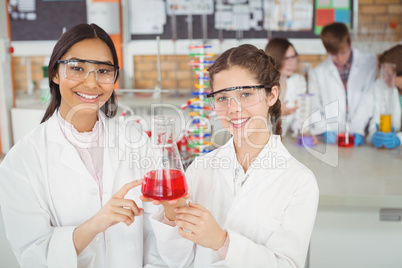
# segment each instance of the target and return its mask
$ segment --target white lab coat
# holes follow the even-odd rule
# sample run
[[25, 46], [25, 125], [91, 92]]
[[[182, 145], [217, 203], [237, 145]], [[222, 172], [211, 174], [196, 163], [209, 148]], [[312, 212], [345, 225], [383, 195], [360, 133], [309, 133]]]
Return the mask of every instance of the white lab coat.
[[[373, 116], [370, 122], [369, 134], [366, 141], [371, 144], [373, 135], [376, 131], [376, 123], [378, 126], [380, 122], [381, 106], [382, 95], [384, 92], [382, 80], [377, 79], [373, 85], [373, 90], [372, 88], [374, 103], [373, 112]], [[391, 111], [392, 119], [392, 124], [398, 137], [402, 142], [402, 118], [401, 107], [399, 99], [399, 92], [395, 86], [392, 90], [392, 106], [390, 107]]]
[[[186, 171], [186, 175], [192, 202], [200, 204], [210, 211], [222, 228], [227, 231], [230, 238], [230, 242], [225, 260], [221, 259], [219, 255], [213, 250], [196, 245], [177, 234], [178, 227], [171, 227], [163, 223], [164, 212], [162, 208], [151, 216], [151, 220], [157, 239], [159, 252], [170, 267], [188, 267], [195, 255], [194, 268], [217, 267], [304, 267], [307, 252], [317, 210], [319, 193], [316, 180], [312, 172], [290, 155], [281, 142], [279, 135], [272, 135], [269, 141], [252, 165], [245, 174], [237, 161], [232, 138], [223, 146], [204, 156], [196, 158]], [[242, 179], [246, 179], [241, 188]]]
[[[6, 156], [0, 167], [0, 200], [7, 237], [21, 267], [83, 267], [87, 268], [118, 267], [142, 267], [147, 263], [159, 264], [159, 259], [153, 234], [149, 221], [149, 215], [153, 206], [144, 206], [139, 198], [140, 186], [129, 191], [126, 197], [134, 200], [139, 207], [144, 207], [146, 213], [142, 216], [136, 217], [134, 223], [128, 227], [123, 223], [116, 224], [97, 236], [77, 257], [73, 241], [73, 232], [76, 227], [94, 215], [102, 208], [97, 184], [83, 163], [76, 149], [64, 136], [59, 125], [56, 112], [49, 120], [40, 125], [16, 144]], [[122, 120], [106, 118], [103, 112], [98, 113], [103, 118], [105, 133], [103, 172], [103, 203], [107, 202], [113, 194], [130, 181], [143, 178], [144, 173], [142, 168], [138, 166], [138, 158], [146, 156], [148, 145], [147, 137], [131, 126], [122, 124]]]
[[[314, 94], [312, 104], [312, 114], [319, 110], [318, 117], [311, 118], [312, 125], [311, 132], [316, 135], [324, 133], [326, 131], [345, 132], [346, 98], [345, 90], [339, 73], [330, 56], [328, 59], [313, 69], [310, 81], [310, 91]], [[353, 49], [353, 60], [347, 84], [348, 97], [349, 103], [350, 132], [364, 135], [364, 131], [369, 122], [372, 112], [373, 101], [371, 87], [375, 80], [377, 68], [377, 57], [373, 54], [363, 53], [356, 49]]]
[[[287, 101], [286, 107], [291, 108], [295, 107], [295, 103], [298, 99], [300, 94], [306, 93], [306, 89], [307, 87], [305, 78], [299, 74], [295, 73], [286, 79], [286, 89], [284, 97], [282, 101], [282, 106]], [[297, 111], [294, 113], [286, 116], [282, 116], [282, 136], [285, 136], [290, 129], [293, 136], [296, 136], [298, 129], [300, 125], [297, 119]], [[300, 105], [300, 103], [297, 104]]]

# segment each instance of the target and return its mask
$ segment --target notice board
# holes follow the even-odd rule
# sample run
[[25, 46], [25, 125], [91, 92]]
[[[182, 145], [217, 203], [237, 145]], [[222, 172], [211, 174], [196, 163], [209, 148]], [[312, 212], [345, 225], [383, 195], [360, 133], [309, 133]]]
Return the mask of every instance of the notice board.
[[353, 2], [358, 0], [290, 0], [286, 1], [278, 0], [239, 0], [235, 1], [221, 0], [200, 0], [196, 1], [180, 0], [130, 0], [131, 23], [131, 40], [155, 39], [156, 35], [163, 39], [227, 39], [242, 38], [240, 39], [279, 37], [294, 38], [318, 38], [323, 25], [336, 21], [343, 22], [352, 28], [353, 16]]
[[[157, 35], [162, 39], [169, 39], [173, 40], [182, 39], [248, 39], [276, 37], [297, 38], [318, 38], [322, 26], [333, 21], [340, 21], [353, 28], [353, 2], [358, 0], [238, 0], [234, 1], [220, 0], [127, 0], [130, 11], [129, 26], [131, 33], [131, 40], [154, 40]], [[87, 22], [87, 13], [86, 0], [10, 0], [8, 9], [10, 18], [12, 41], [58, 40], [64, 29], [68, 29], [77, 24]]]
[[10, 18], [11, 38], [12, 41], [26, 41], [49, 40], [58, 40], [62, 33], [64, 28], [68, 29], [79, 23], [87, 23], [86, 8], [86, 0], [58, 0], [54, 1], [42, 0], [10, 0], [8, 9]]

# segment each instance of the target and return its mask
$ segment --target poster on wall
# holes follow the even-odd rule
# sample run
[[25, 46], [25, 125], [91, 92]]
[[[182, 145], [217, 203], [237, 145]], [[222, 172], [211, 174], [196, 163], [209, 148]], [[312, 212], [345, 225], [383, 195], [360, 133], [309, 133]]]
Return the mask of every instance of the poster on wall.
[[235, 1], [227, 1], [219, 0], [216, 5], [215, 20], [215, 29], [230, 31], [239, 31], [237, 30], [247, 31], [252, 29], [257, 30], [263, 30], [263, 0]]
[[36, 11], [36, 4], [35, 0], [10, 0], [8, 3], [8, 10], [10, 15], [10, 19], [13, 20], [27, 20], [29, 21], [36, 20], [37, 16]]
[[[316, 0], [152, 0], [146, 1], [130, 0], [131, 18], [131, 40], [147, 40], [156, 38], [177, 40], [178, 39], [246, 39], [280, 37], [291, 38], [319, 38], [315, 31]], [[327, 0], [332, 5], [335, 0]], [[153, 12], [153, 16], [145, 14]], [[338, 0], [341, 2], [346, 0]]]
[[314, 12], [313, 0], [264, 0], [264, 29], [271, 31], [311, 31], [313, 28], [313, 16]]
[[145, 1], [141, 0], [131, 0], [131, 34], [135, 35], [138, 34], [162, 34], [164, 30], [164, 26], [166, 23], [166, 17], [165, 2], [162, 0], [149, 0]]
[[351, 10], [352, 2], [351, 0], [315, 0], [316, 10], [315, 12], [316, 18], [314, 30], [315, 34], [318, 35], [320, 34], [323, 27], [328, 24], [334, 22], [341, 22], [345, 24], [351, 29], [352, 22], [352, 14]]
[[214, 10], [214, 1], [212, 0], [177, 0], [168, 0], [166, 1], [167, 9], [167, 14], [170, 15], [196, 15], [209, 14], [213, 14]]

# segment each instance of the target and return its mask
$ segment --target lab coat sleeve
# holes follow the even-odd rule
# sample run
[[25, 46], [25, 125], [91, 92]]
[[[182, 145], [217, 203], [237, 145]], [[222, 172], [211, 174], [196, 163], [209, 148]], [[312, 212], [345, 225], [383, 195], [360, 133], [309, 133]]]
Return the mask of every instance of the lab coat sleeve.
[[150, 219], [156, 238], [158, 251], [162, 258], [169, 267], [189, 267], [194, 259], [195, 245], [193, 242], [182, 237], [178, 233], [178, 226], [172, 227], [168, 225], [163, 223], [164, 217], [164, 211], [163, 206], [161, 206], [156, 212], [152, 214]]
[[366, 139], [367, 144], [368, 143], [372, 143], [372, 138], [377, 129], [375, 125], [379, 124], [380, 114], [380, 106], [381, 104], [379, 100], [378, 102], [380, 96], [378, 95], [380, 94], [378, 86], [378, 80], [373, 84], [371, 92], [373, 101], [372, 112], [372, 116], [370, 120], [368, 131], [368, 135]]
[[226, 258], [225, 263], [232, 267], [304, 267], [310, 239], [314, 223], [317, 210], [319, 193], [317, 184], [313, 174], [306, 171], [299, 175], [301, 184], [299, 184], [283, 214], [278, 227], [264, 244], [257, 244], [236, 232], [228, 230], [228, 234], [230, 238], [230, 242]]
[[[355, 133], [359, 134], [363, 136], [365, 135], [365, 130], [366, 126], [370, 123], [371, 118], [373, 118], [373, 107], [374, 105], [372, 89], [368, 90], [364, 90], [366, 91], [362, 93], [362, 99], [360, 103], [360, 106], [357, 111], [355, 116], [352, 118], [351, 123], [350, 132]], [[371, 85], [370, 88], [372, 88]]]
[[402, 146], [402, 132], [400, 132], [396, 133], [397, 136], [401, 142], [401, 145], [399, 146]]
[[311, 109], [310, 126], [310, 130], [311, 134], [316, 135], [320, 135], [326, 131], [326, 121], [321, 96], [321, 90], [318, 78], [320, 71], [317, 66], [311, 73], [309, 84], [309, 93], [313, 94], [312, 99]]
[[[0, 169], [0, 194], [1, 208], [8, 241], [21, 267], [77, 267], [77, 256], [73, 240], [73, 232], [76, 226], [56, 227], [51, 226], [51, 220], [50, 213], [41, 207], [41, 205], [35, 194], [34, 187], [30, 182], [27, 176], [20, 173], [8, 165], [7, 156], [4, 162]], [[18, 161], [14, 158], [13, 161]]]
[[357, 110], [355, 115], [351, 119], [351, 123], [350, 130], [352, 133], [356, 133], [364, 136], [366, 126], [369, 124], [370, 120], [373, 116], [374, 99], [373, 94], [373, 86], [375, 83], [375, 78], [377, 69], [375, 68], [376, 64], [376, 61], [369, 63], [374, 65], [374, 67], [370, 69], [369, 73], [366, 74], [365, 78], [365, 82], [362, 89], [361, 98], [359, 102], [359, 106]]
[[[379, 125], [380, 123], [381, 108], [382, 92], [381, 83], [379, 79], [377, 79], [373, 86], [372, 92], [373, 100], [373, 115], [370, 121], [369, 129], [368, 134], [366, 141], [368, 143], [372, 143], [372, 138], [374, 134], [377, 130], [376, 125]], [[401, 128], [401, 111], [398, 93], [397, 88], [393, 88], [393, 100], [394, 102], [392, 108], [392, 125], [397, 133], [396, 134], [401, 140], [402, 133], [398, 133]]]

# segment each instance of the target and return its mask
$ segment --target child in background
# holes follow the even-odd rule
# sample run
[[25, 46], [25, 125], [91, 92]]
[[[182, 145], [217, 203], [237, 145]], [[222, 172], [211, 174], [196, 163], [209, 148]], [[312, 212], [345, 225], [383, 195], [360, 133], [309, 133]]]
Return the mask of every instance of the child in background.
[[[376, 76], [377, 70], [377, 60], [374, 54], [363, 53], [356, 49], [352, 48], [352, 41], [347, 26], [342, 23], [335, 22], [324, 27], [321, 33], [321, 39], [326, 50], [329, 56], [328, 59], [313, 69], [312, 75], [310, 81], [311, 85], [310, 89], [313, 94], [312, 112], [319, 110], [321, 114], [321, 120], [312, 125], [312, 133], [316, 135], [322, 134], [325, 143], [334, 144], [336, 143], [338, 132], [342, 132], [349, 131], [349, 133], [354, 135], [354, 141], [355, 147], [364, 143], [365, 129], [369, 122], [372, 112], [373, 101], [371, 88]], [[349, 129], [346, 128], [348, 123]]]
[[394, 86], [392, 90], [392, 96], [391, 98], [393, 102], [391, 106], [392, 124], [393, 127], [392, 132], [382, 132], [377, 129], [380, 121], [381, 103], [381, 94], [385, 94], [379, 77], [373, 85], [374, 103], [373, 117], [370, 124], [368, 140], [370, 142], [376, 147], [394, 148], [401, 145], [402, 135], [401, 129], [402, 119], [401, 113], [402, 101], [402, 45], [399, 44], [386, 51], [379, 56], [379, 65], [386, 63], [392, 63], [396, 65], [396, 76], [394, 82]]
[[281, 72], [280, 84], [281, 92], [279, 98], [282, 103], [281, 107], [282, 115], [282, 135], [285, 136], [289, 128], [293, 133], [293, 135], [297, 135], [296, 115], [297, 105], [297, 98], [298, 94], [305, 93], [307, 89], [306, 78], [295, 72], [298, 61], [298, 55], [293, 45], [285, 38], [274, 38], [269, 41], [265, 49], [265, 52], [274, 58], [276, 68]]

